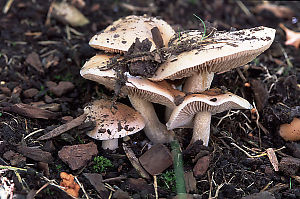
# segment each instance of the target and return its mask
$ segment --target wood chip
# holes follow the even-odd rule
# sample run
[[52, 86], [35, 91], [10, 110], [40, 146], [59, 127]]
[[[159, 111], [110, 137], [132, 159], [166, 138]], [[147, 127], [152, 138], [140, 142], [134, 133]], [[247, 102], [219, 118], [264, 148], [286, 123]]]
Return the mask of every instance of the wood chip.
[[20, 145], [18, 146], [17, 147], [17, 151], [27, 157], [39, 162], [43, 162], [50, 163], [53, 161], [53, 158], [50, 152], [43, 151], [42, 149], [38, 148], [29, 147], [21, 145]]
[[140, 175], [142, 177], [146, 179], [151, 179], [151, 177], [150, 176], [142, 166], [132, 150], [131, 149], [127, 147], [125, 143], [123, 143], [123, 149], [125, 153], [132, 165], [137, 171]]
[[266, 149], [267, 155], [275, 171], [279, 171], [278, 165], [279, 165], [276, 155], [273, 149], [271, 148], [268, 148], [267, 151]]
[[109, 198], [109, 191], [107, 190], [105, 186], [102, 182], [102, 175], [97, 173], [84, 173], [84, 175], [89, 181], [93, 186], [99, 194], [101, 197], [99, 198]]
[[20, 104], [15, 104], [10, 106], [4, 107], [2, 109], [3, 111], [12, 112], [26, 117], [38, 119], [56, 119], [58, 115], [59, 114], [50, 111], [41, 109], [36, 107], [31, 106], [27, 104], [19, 103]]
[[152, 175], [157, 175], [161, 173], [173, 164], [173, 160], [172, 155], [168, 148], [162, 144], [155, 144], [139, 158], [139, 160], [141, 164], [146, 171]]
[[26, 59], [26, 63], [27, 63], [33, 67], [38, 71], [42, 73], [44, 73], [44, 70], [42, 66], [42, 63], [41, 63], [39, 55], [35, 52], [33, 52], [29, 54]]
[[64, 146], [58, 153], [59, 158], [64, 162], [69, 165], [69, 166], [72, 170], [76, 170], [82, 168], [87, 165], [87, 164], [92, 158], [94, 156], [98, 154], [97, 145], [92, 142], [91, 142], [87, 144], [82, 144], [70, 146]]
[[54, 137], [58, 136], [67, 131], [73, 128], [78, 126], [83, 123], [86, 118], [86, 116], [87, 115], [83, 114], [78, 117], [72, 120], [67, 123], [60, 126], [54, 129], [48, 133], [38, 138], [37, 140], [42, 141], [40, 140], [45, 140], [50, 139]]

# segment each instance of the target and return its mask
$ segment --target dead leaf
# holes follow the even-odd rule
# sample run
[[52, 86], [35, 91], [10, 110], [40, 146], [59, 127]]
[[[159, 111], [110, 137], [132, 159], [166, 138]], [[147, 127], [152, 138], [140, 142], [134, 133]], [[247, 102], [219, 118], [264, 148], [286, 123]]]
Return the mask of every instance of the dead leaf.
[[264, 3], [264, 4], [257, 5], [254, 9], [255, 14], [256, 13], [259, 13], [264, 10], [266, 10], [272, 12], [276, 17], [281, 18], [291, 19], [295, 14], [293, 10], [288, 7], [285, 6], [272, 4], [268, 3]]
[[58, 115], [59, 114], [50, 111], [41, 109], [36, 107], [31, 106], [27, 104], [19, 103], [20, 104], [15, 104], [10, 106], [4, 107], [2, 109], [3, 111], [12, 112], [26, 117], [38, 119], [56, 119]]
[[285, 45], [291, 45], [298, 49], [300, 44], [300, 32], [296, 32], [291, 30], [286, 27], [281, 23], [278, 25], [285, 31], [286, 35], [286, 40]]
[[27, 63], [32, 66], [38, 71], [42, 73], [44, 73], [44, 70], [42, 66], [42, 63], [41, 63], [39, 55], [35, 52], [33, 52], [29, 54], [26, 59], [26, 63]]

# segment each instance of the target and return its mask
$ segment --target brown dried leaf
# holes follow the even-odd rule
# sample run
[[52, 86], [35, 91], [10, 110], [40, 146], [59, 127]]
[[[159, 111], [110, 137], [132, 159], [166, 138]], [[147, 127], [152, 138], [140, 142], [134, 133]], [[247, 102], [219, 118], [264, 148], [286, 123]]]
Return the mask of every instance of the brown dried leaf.
[[31, 106], [27, 104], [19, 103], [20, 104], [15, 104], [11, 106], [5, 107], [2, 108], [3, 111], [12, 112], [26, 117], [38, 119], [56, 119], [58, 115], [59, 114], [50, 111], [41, 109], [36, 107]]
[[298, 49], [300, 45], [300, 32], [296, 32], [291, 30], [286, 27], [285, 27], [281, 22], [279, 26], [285, 31], [286, 35], [286, 40], [285, 45], [291, 45]]

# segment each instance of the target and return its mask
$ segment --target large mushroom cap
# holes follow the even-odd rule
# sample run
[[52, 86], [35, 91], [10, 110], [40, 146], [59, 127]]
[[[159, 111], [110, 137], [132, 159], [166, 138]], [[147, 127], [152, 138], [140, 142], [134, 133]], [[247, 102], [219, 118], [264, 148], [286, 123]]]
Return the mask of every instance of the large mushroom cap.
[[[172, 88], [168, 83], [163, 81], [161, 82], [153, 82], [146, 79], [142, 77], [135, 76], [131, 76], [129, 73], [125, 73], [127, 80], [124, 86], [122, 87], [121, 92], [126, 95], [133, 95], [150, 102], [157, 103], [171, 107], [175, 106], [174, 102], [174, 98], [179, 95], [184, 95], [183, 93]], [[83, 77], [90, 80], [95, 81], [99, 83], [112, 90], [114, 87], [117, 80], [117, 76], [116, 72], [112, 69], [106, 70], [107, 65], [113, 57], [108, 55], [98, 54], [85, 63], [80, 72]]]
[[161, 34], [165, 47], [169, 40], [175, 33], [171, 26], [166, 22], [160, 19], [154, 17], [140, 16], [136, 16], [132, 15], [118, 20], [101, 32], [92, 37], [89, 43], [91, 47], [112, 52], [127, 52], [130, 46], [134, 43], [136, 38], [138, 38], [142, 41], [147, 38], [153, 43], [151, 50], [155, 50], [155, 44], [152, 37], [151, 28], [157, 27]]
[[204, 92], [200, 94], [192, 94], [188, 95], [184, 98], [183, 102], [174, 109], [170, 118], [167, 124], [168, 129], [173, 129], [181, 127], [190, 127], [194, 117], [198, 112], [210, 112], [214, 114], [228, 110], [233, 109], [251, 109], [252, 105], [246, 100], [236, 95], [229, 92], [225, 93], [221, 93], [219, 90], [213, 89]]
[[[150, 79], [154, 81], [160, 81], [164, 79], [179, 79], [184, 77], [188, 77], [200, 72], [216, 73], [217, 72], [224, 72], [243, 65], [253, 60], [257, 56], [269, 48], [273, 41], [275, 36], [275, 29], [264, 27], [258, 27], [254, 28], [230, 32], [217, 32], [213, 35], [201, 41], [203, 33], [199, 31], [192, 31], [176, 39], [171, 39], [171, 43], [177, 43], [181, 44], [185, 41], [189, 41], [189, 43], [192, 47], [193, 50], [186, 51], [177, 55], [172, 56], [158, 68], [154, 76]], [[199, 46], [195, 50], [195, 44]]]
[[84, 108], [84, 112], [88, 115], [86, 121], [96, 121], [96, 127], [91, 131], [87, 135], [95, 139], [102, 140], [109, 140], [117, 138], [121, 138], [138, 132], [143, 129], [145, 125], [144, 121], [142, 117], [138, 112], [131, 108], [121, 103], [116, 103], [112, 108], [112, 101], [101, 99], [102, 100], [97, 100], [93, 102], [89, 105]]

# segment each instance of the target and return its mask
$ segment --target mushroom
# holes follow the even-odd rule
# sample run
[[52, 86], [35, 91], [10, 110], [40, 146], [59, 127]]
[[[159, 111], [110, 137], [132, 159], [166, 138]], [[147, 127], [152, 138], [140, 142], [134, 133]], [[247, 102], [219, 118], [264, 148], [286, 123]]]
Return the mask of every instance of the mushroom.
[[138, 112], [131, 108], [121, 103], [117, 103], [112, 106], [112, 101], [101, 99], [102, 100], [97, 100], [88, 105], [84, 108], [84, 112], [87, 116], [86, 122], [90, 121], [94, 121], [96, 123], [96, 127], [87, 134], [88, 136], [98, 140], [102, 140], [102, 148], [107, 149], [114, 150], [118, 148], [118, 138], [120, 138], [137, 133], [145, 127], [145, 123], [142, 117]]
[[154, 17], [142, 16], [136, 16], [132, 15], [124, 18], [119, 19], [102, 31], [91, 38], [89, 44], [91, 47], [103, 50], [110, 52], [114, 52], [121, 53], [127, 52], [131, 45], [135, 42], [136, 38], [139, 38], [141, 41], [148, 38], [152, 43], [151, 51], [155, 49], [156, 46], [152, 34], [152, 29], [157, 27], [160, 33], [163, 40], [163, 43], [166, 47], [169, 40], [174, 34], [175, 32], [169, 24], [162, 19], [158, 19]]
[[280, 125], [280, 128], [279, 133], [282, 138], [286, 141], [296, 141], [300, 140], [300, 119], [295, 117], [289, 125], [288, 123]]
[[229, 92], [224, 93], [217, 89], [211, 89], [204, 92], [197, 94], [190, 94], [186, 96], [181, 104], [176, 107], [173, 111], [167, 124], [167, 129], [172, 129], [182, 127], [189, 127], [193, 125], [193, 119], [198, 122], [194, 122], [193, 136], [190, 143], [192, 144], [198, 140], [202, 140], [204, 145], [208, 146], [210, 131], [211, 115], [228, 110], [233, 109], [251, 109], [252, 107], [250, 103], [246, 100], [236, 95]]
[[[172, 88], [168, 83], [164, 81], [160, 82], [152, 82], [144, 78], [140, 77], [135, 77], [125, 73], [127, 80], [125, 84], [121, 89], [121, 94], [128, 95], [132, 105], [136, 110], [140, 112], [146, 124], [144, 129], [145, 133], [150, 140], [155, 143], [163, 143], [168, 142], [172, 140], [174, 135], [172, 131], [168, 131], [165, 125], [160, 122], [156, 114], [153, 106], [151, 102], [160, 104], [164, 105], [173, 109], [175, 106], [174, 100], [176, 96], [184, 96], [183, 93]], [[105, 70], [105, 68], [109, 62], [109, 61], [112, 56], [99, 54], [90, 59], [82, 68], [80, 72], [83, 77], [97, 82], [112, 90], [117, 78], [116, 72], [113, 69]]]
[[[264, 27], [258, 27], [254, 28], [230, 32], [217, 32], [213, 35], [205, 39], [202, 39], [203, 35], [202, 32], [196, 30], [185, 32], [179, 37], [171, 38], [170, 41], [169, 47], [176, 50], [177, 47], [188, 46], [184, 48], [191, 49], [186, 51], [177, 53], [173, 52], [174, 55], [170, 55], [168, 60], [159, 67], [153, 77], [148, 79], [155, 81], [160, 81], [164, 79], [180, 79], [188, 76], [183, 88], [183, 91], [188, 92], [202, 92], [210, 88], [211, 82], [215, 73], [225, 72], [231, 69], [244, 65], [252, 60], [264, 51], [269, 48], [273, 41], [275, 36], [275, 29]], [[210, 114], [202, 115], [202, 117], [196, 115], [194, 123], [196, 126], [201, 120], [206, 121], [210, 121]], [[195, 126], [194, 133], [196, 133], [197, 129]]]

